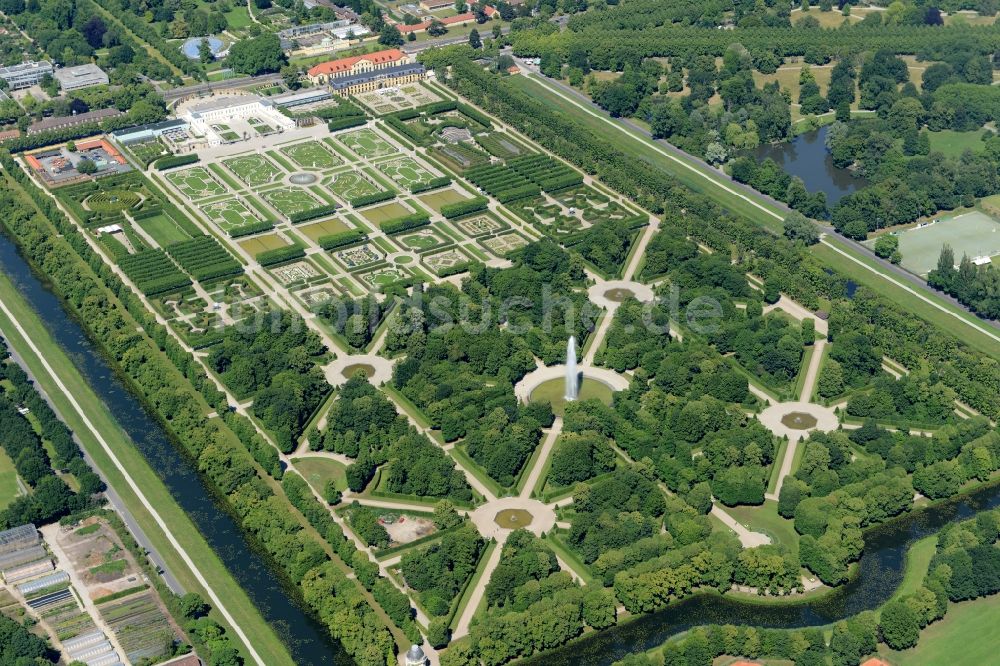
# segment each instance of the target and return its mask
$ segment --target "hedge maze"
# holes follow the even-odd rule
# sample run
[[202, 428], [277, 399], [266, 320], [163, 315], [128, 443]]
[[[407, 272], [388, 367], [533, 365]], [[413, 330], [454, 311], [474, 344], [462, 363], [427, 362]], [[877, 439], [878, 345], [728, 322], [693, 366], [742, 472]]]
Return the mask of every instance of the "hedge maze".
[[172, 244], [166, 248], [167, 253], [189, 274], [198, 281], [203, 281], [242, 273], [242, 268], [238, 261], [212, 237], [205, 235], [190, 240]]

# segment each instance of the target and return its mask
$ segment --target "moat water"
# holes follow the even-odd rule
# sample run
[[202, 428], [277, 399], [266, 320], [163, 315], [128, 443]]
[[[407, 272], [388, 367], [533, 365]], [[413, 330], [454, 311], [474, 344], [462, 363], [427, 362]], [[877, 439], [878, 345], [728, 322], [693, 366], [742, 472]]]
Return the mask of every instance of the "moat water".
[[808, 192], [822, 191], [826, 193], [828, 207], [832, 206], [843, 197], [868, 185], [864, 179], [855, 177], [850, 170], [835, 166], [832, 159], [825, 146], [825, 140], [829, 127], [825, 126], [816, 130], [802, 134], [787, 142], [776, 144], [764, 144], [753, 151], [754, 157], [759, 161], [769, 157], [791, 175], [801, 177]]
[[256, 550], [197, 471], [196, 466], [170, 438], [154, 417], [146, 411], [140, 399], [130, 391], [91, 342], [75, 319], [68, 315], [60, 300], [35, 274], [9, 238], [0, 232], [0, 267], [40, 317], [46, 328], [73, 361], [77, 368], [162, 480], [178, 505], [188, 514], [208, 543], [286, 645], [297, 666], [317, 666], [331, 664], [353, 664], [353, 660], [322, 626], [295, 603], [295, 592], [283, 588], [267, 561], [267, 557]]

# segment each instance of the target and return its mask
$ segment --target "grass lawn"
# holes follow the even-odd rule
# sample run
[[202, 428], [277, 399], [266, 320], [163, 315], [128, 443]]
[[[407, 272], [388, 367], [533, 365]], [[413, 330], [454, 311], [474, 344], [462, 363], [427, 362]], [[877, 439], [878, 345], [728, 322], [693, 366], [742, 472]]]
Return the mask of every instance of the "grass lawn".
[[323, 236], [348, 231], [350, 228], [338, 219], [329, 219], [318, 223], [308, 225], [298, 228], [302, 233], [313, 241], [318, 243], [318, 239]]
[[[549, 402], [557, 415], [562, 415], [565, 405], [565, 380], [561, 378], [545, 381], [532, 391], [530, 398], [532, 402]], [[579, 386], [578, 400], [598, 399], [606, 404], [611, 405], [613, 389], [602, 382], [585, 377]]]
[[[921, 292], [923, 296], [945, 308], [943, 311], [919, 298], [915, 294], [887, 281], [878, 273], [867, 270], [859, 270], [859, 265], [830, 247], [825, 242], [811, 246], [810, 251], [826, 265], [848, 276], [856, 282], [870, 288], [891, 300], [899, 307], [924, 319], [942, 331], [948, 331], [965, 342], [972, 348], [994, 358], [1000, 358], [1000, 343], [985, 333], [972, 327], [985, 328], [985, 325], [974, 316], [957, 310], [946, 304], [933, 293]], [[868, 266], [873, 266], [868, 259], [845, 247], [839, 241], [836, 248], [856, 258]], [[962, 320], [970, 325], [964, 326], [958, 325]]]
[[276, 234], [268, 234], [239, 242], [240, 246], [249, 253], [254, 256], [265, 251], [285, 247], [288, 245]]
[[762, 532], [771, 537], [773, 543], [788, 546], [792, 551], [797, 551], [799, 539], [799, 535], [795, 532], [793, 521], [781, 517], [777, 512], [777, 501], [767, 500], [762, 506], [752, 506], [720, 507], [743, 525], [748, 525], [750, 530]]
[[400, 203], [395, 202], [367, 209], [360, 212], [362, 216], [371, 222], [377, 225], [382, 222], [410, 214], [411, 211]]
[[988, 638], [995, 635], [996, 629], [1000, 624], [1000, 594], [986, 598], [958, 603], [950, 603], [946, 617], [922, 631], [917, 647], [899, 652], [891, 650], [883, 644], [879, 645], [880, 653], [894, 666], [978, 666], [996, 662], [996, 641]]
[[[51, 367], [55, 369], [67, 391], [63, 390], [4, 313], [0, 312], [0, 330], [10, 346], [21, 354], [43, 390], [51, 397], [59, 413], [81, 442], [111, 486], [116, 490], [169, 568], [186, 590], [204, 593], [204, 589], [126, 481], [126, 474], [131, 477], [167, 525], [170, 532], [202, 573], [213, 589], [248, 636], [253, 638], [254, 646], [267, 664], [294, 664], [285, 647], [182, 509], [176, 503], [163, 483], [87, 383], [59, 345], [53, 340], [40, 320], [5, 276], [0, 275], [0, 299], [11, 311]], [[109, 444], [119, 464], [115, 464], [66, 395], [72, 395], [82, 410]], [[213, 615], [221, 624], [226, 622], [214, 610]]]
[[930, 562], [936, 551], [938, 536], [934, 534], [917, 541], [907, 550], [903, 581], [892, 598], [897, 598], [915, 592], [921, 585], [928, 571]]
[[0, 450], [0, 509], [4, 509], [18, 496], [19, 492], [17, 481], [17, 475], [12, 461], [4, 451]]
[[162, 213], [155, 216], [136, 221], [136, 223], [158, 243], [162, 247], [181, 241], [187, 240], [191, 237], [171, 219]]
[[957, 158], [967, 149], [976, 152], [982, 151], [985, 146], [982, 140], [983, 130], [977, 130], [962, 132], [951, 130], [943, 130], [929, 133], [930, 145], [931, 150], [940, 152], [948, 157]]
[[449, 188], [447, 189], [418, 197], [418, 199], [436, 212], [440, 212], [442, 206], [446, 204], [456, 203], [467, 199], [463, 195], [454, 189]]
[[228, 25], [230, 29], [240, 29], [248, 27], [252, 21], [249, 15], [248, 7], [244, 5], [234, 7], [231, 11], [224, 14]]
[[336, 460], [320, 457], [299, 457], [291, 460], [295, 468], [310, 484], [317, 491], [322, 493], [327, 481], [332, 479], [337, 489], [343, 491], [348, 488], [346, 477], [346, 465]]

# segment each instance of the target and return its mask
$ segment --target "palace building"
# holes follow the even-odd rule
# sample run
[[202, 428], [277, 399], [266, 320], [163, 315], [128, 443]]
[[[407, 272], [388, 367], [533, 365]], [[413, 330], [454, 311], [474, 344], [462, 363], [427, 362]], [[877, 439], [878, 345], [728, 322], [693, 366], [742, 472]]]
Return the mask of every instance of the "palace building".
[[315, 66], [308, 71], [308, 77], [314, 85], [328, 84], [337, 94], [346, 95], [416, 81], [423, 77], [424, 67], [414, 63], [408, 55], [399, 49], [390, 49], [363, 55], [343, 58], [322, 63]]

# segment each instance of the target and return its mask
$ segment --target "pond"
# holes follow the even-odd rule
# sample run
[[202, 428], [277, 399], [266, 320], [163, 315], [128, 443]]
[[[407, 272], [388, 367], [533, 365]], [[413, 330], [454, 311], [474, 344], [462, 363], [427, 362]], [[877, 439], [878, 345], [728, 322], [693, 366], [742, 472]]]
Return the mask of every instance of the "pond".
[[867, 180], [855, 177], [850, 170], [836, 167], [825, 146], [825, 141], [829, 126], [825, 126], [816, 130], [802, 134], [787, 143], [761, 145], [752, 153], [758, 161], [770, 158], [776, 162], [789, 174], [801, 178], [809, 192], [822, 191], [826, 193], [828, 206], [832, 206], [843, 197], [867, 186]]
[[672, 604], [662, 611], [641, 616], [631, 622], [582, 638], [559, 649], [547, 652], [521, 663], [536, 666], [607, 666], [629, 654], [654, 648], [673, 636], [698, 625], [713, 624], [749, 625], [768, 628], [792, 628], [827, 625], [865, 610], [875, 609], [887, 601], [902, 582], [906, 551], [916, 541], [938, 531], [948, 523], [966, 519], [978, 512], [1000, 506], [1000, 485], [993, 485], [960, 498], [915, 511], [865, 532], [865, 549], [855, 578], [847, 584], [816, 600], [767, 605], [716, 594], [700, 594]]
[[294, 662], [299, 666], [354, 663], [340, 645], [294, 601], [297, 591], [285, 589], [272, 570], [273, 564], [252, 545], [198, 472], [195, 465], [173, 442], [167, 433], [124, 384], [78, 324], [63, 308], [59, 298], [35, 276], [10, 239], [0, 232], [0, 267], [39, 316], [46, 328], [67, 354], [88, 383], [164, 483], [176, 502], [189, 516], [205, 539], [288, 648]]

